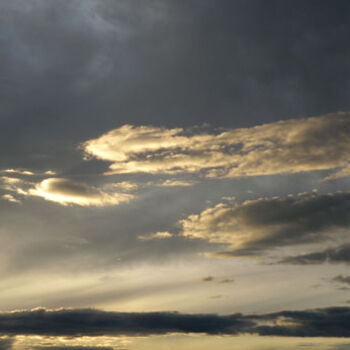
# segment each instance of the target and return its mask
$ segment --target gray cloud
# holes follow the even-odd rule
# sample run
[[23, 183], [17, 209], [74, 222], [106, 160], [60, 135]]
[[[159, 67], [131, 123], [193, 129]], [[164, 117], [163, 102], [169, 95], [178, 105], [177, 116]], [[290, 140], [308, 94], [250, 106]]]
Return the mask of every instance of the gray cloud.
[[171, 312], [135, 313], [128, 313], [108, 312], [91, 309], [66, 309], [52, 310], [38, 309], [30, 311], [19, 311], [0, 314], [0, 326], [3, 334], [16, 335], [69, 336], [97, 336], [106, 335], [113, 336], [122, 335], [133, 336], [175, 333], [204, 333], [210, 335], [258, 334], [264, 336], [313, 337], [350, 337], [350, 308], [344, 307], [331, 307], [331, 308], [297, 311], [283, 311], [275, 313], [256, 315], [245, 315], [237, 314], [222, 316], [211, 314], [183, 314]]
[[347, 276], [339, 275], [335, 277], [331, 280], [334, 282], [337, 282], [345, 284], [350, 284], [350, 276]]
[[341, 263], [350, 264], [350, 244], [345, 244], [337, 247], [325, 249], [321, 251], [298, 255], [285, 258], [279, 262], [281, 263], [306, 265], [311, 264], [319, 264], [328, 262], [333, 264], [337, 263]]
[[346, 44], [349, 36], [349, 28], [346, 16], [350, 5], [345, 1], [337, 1], [330, 10], [327, 1], [319, 1], [316, 12], [314, 3], [303, 3], [270, 1], [267, 5], [255, 0], [248, 2], [223, 0], [214, 5], [208, 0], [185, 1], [133, 0], [122, 2], [86, 0], [80, 1], [27, 0], [25, 5], [19, 0], [1, 3], [1, 80], [2, 117], [0, 122], [2, 134], [0, 148], [7, 151], [1, 154], [2, 164], [40, 168], [48, 165], [71, 170], [79, 168], [79, 157], [74, 151], [76, 144], [127, 123], [138, 125], [175, 125], [188, 126], [209, 121], [217, 126], [239, 127], [277, 120], [285, 116], [291, 117], [323, 114], [350, 107], [348, 99], [349, 83], [344, 77], [349, 70], [350, 64], [346, 59], [350, 50]]
[[332, 194], [319, 194], [315, 193], [284, 197], [264, 198], [246, 201], [241, 204], [233, 203], [221, 203], [213, 207], [206, 209], [198, 215], [191, 215], [180, 222], [182, 226], [182, 235], [186, 237], [203, 239], [212, 242], [230, 244], [230, 249], [215, 254], [225, 257], [256, 254], [264, 250], [276, 247], [315, 242], [328, 239], [333, 236], [335, 232], [346, 229], [350, 226], [350, 221], [348, 213], [350, 209], [350, 193], [338, 193]]
[[237, 334], [252, 323], [244, 319], [240, 314], [227, 316], [192, 314], [181, 314], [173, 312], [137, 313], [128, 313], [108, 312], [91, 309], [60, 309], [55, 311], [51, 311], [43, 309], [38, 309], [31, 311], [18, 311], [10, 313], [4, 313], [0, 314], [0, 328], [2, 333], [12, 335], [21, 334], [25, 335], [70, 336], [93, 336], [108, 335], [112, 336], [123, 335], [136, 336], [141, 335], [164, 334], [177, 332], [186, 333], [229, 334]]

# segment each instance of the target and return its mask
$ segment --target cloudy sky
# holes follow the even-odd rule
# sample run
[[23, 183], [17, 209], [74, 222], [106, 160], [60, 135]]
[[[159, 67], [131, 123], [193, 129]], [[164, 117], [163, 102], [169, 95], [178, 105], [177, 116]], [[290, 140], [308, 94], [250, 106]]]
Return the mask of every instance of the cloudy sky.
[[145, 350], [182, 349], [299, 350], [306, 349], [343, 350], [350, 349], [350, 90], [349, 0], [4, 0], [0, 2], [0, 305], [0, 350]]

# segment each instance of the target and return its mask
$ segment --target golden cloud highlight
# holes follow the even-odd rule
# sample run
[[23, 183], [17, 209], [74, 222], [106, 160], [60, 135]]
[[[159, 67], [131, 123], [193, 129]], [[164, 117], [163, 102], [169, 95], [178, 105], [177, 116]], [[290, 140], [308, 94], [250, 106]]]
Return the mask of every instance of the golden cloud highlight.
[[108, 132], [95, 139], [87, 140], [82, 146], [87, 157], [94, 157], [111, 163], [108, 174], [142, 173], [159, 174], [200, 173], [208, 177], [231, 177], [269, 175], [334, 169], [347, 167], [350, 160], [350, 113], [338, 113], [337, 114], [301, 119], [293, 119], [246, 128], [226, 130], [218, 133], [198, 133], [180, 128], [168, 129], [159, 127], [126, 125]]
[[30, 189], [27, 193], [28, 195], [41, 197], [46, 200], [56, 202], [62, 205], [66, 205], [73, 204], [83, 206], [101, 206], [116, 205], [121, 203], [130, 201], [134, 196], [130, 194], [112, 192], [108, 193], [92, 186], [62, 178], [50, 178], [42, 181], [36, 185], [34, 189]]

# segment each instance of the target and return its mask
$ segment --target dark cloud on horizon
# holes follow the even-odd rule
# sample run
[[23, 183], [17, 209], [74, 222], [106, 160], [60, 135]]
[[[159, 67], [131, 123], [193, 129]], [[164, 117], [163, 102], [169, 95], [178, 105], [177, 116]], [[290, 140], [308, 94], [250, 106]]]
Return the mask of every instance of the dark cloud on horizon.
[[92, 309], [61, 309], [54, 311], [48, 311], [44, 309], [38, 309], [31, 311], [21, 311], [10, 313], [4, 313], [0, 314], [0, 329], [3, 334], [12, 335], [20, 334], [27, 335], [60, 336], [95, 336], [108, 335], [113, 336], [122, 335], [135, 336], [173, 333], [177, 332], [182, 333], [232, 334], [238, 334], [250, 325], [253, 325], [251, 321], [245, 319], [239, 314], [227, 316], [222, 316], [206, 314], [182, 314], [174, 312], [132, 313], [127, 313], [109, 312]]
[[120, 335], [133, 336], [163, 335], [173, 333], [181, 333], [185, 334], [196, 333], [211, 335], [257, 334], [263, 336], [310, 337], [350, 337], [350, 307], [331, 307], [330, 308], [296, 311], [283, 311], [274, 313], [258, 315], [246, 315], [238, 314], [228, 315], [202, 314], [184, 314], [172, 312], [128, 313], [109, 312], [92, 309], [66, 309], [52, 310], [38, 309], [30, 311], [20, 311], [0, 314], [0, 327], [2, 334], [9, 335], [70, 336], [74, 337], [87, 336], [116, 336]]

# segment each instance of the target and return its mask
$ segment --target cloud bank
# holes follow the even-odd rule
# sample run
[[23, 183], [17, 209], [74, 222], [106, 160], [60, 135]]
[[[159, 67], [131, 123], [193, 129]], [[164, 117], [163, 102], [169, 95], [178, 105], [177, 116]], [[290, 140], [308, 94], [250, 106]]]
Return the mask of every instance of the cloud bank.
[[[94, 139], [89, 140], [81, 145], [88, 157], [94, 157], [111, 163], [108, 174], [143, 173], [157, 174], [200, 173], [208, 177], [229, 177], [252, 176], [281, 174], [334, 169], [347, 167], [350, 160], [350, 118], [348, 113], [337, 113], [337, 114], [301, 119], [292, 119], [246, 128], [226, 130], [215, 134], [195, 132], [193, 128], [188, 130], [180, 128], [169, 129], [160, 127], [125, 125], [110, 131]], [[344, 170], [340, 170], [339, 175], [344, 174]]]
[[258, 334], [264, 336], [318, 337], [350, 337], [350, 307], [332, 307], [328, 308], [299, 311], [283, 311], [275, 313], [256, 315], [246, 315], [238, 314], [226, 315], [204, 314], [184, 314], [173, 312], [127, 313], [109, 312], [93, 309], [60, 309], [56, 310], [36, 309], [29, 311], [17, 311], [0, 314], [0, 327], [3, 335], [9, 335], [71, 336], [75, 337], [86, 336], [117, 336], [121, 335], [134, 336], [161, 335], [175, 333], [189, 334], [195, 333], [214, 335]]

